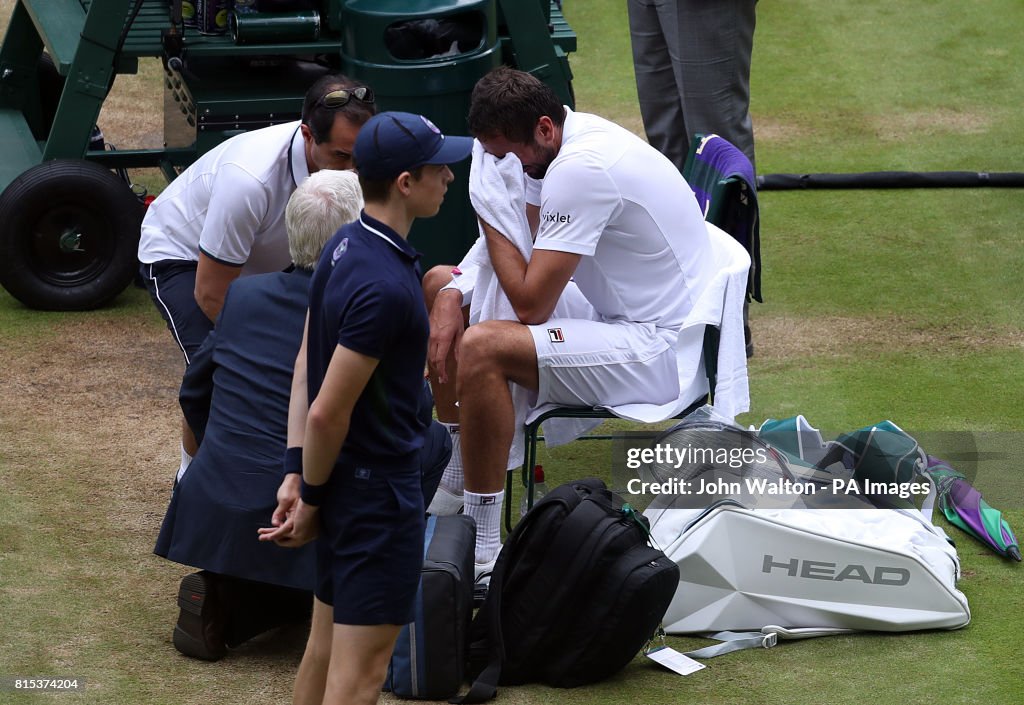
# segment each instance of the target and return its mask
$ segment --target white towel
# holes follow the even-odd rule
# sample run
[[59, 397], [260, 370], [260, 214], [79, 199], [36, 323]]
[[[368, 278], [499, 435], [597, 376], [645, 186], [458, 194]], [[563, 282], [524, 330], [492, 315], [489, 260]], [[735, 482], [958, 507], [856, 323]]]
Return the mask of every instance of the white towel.
[[[528, 262], [532, 252], [532, 239], [526, 216], [524, 178], [521, 164], [516, 155], [510, 153], [500, 160], [485, 151], [479, 141], [474, 139], [469, 188], [471, 202], [477, 215], [513, 243]], [[475, 253], [473, 258], [479, 265], [474, 293], [470, 307], [470, 323], [486, 320], [517, 320], [515, 311], [501, 287], [496, 274], [490, 265], [481, 225], [481, 234], [471, 253]]]
[[[486, 152], [479, 141], [474, 140], [469, 187], [471, 202], [478, 216], [512, 242], [527, 261], [531, 258], [533, 246], [531, 232], [526, 218], [524, 174], [520, 160], [511, 153], [500, 159]], [[514, 310], [503, 290], [490, 262], [482, 229], [480, 236], [458, 268], [466, 275], [475, 275], [476, 282], [470, 306], [470, 324], [488, 320], [518, 320]], [[509, 384], [515, 410], [515, 433], [509, 454], [508, 469], [520, 467], [524, 459], [524, 423], [536, 403], [536, 393], [513, 383]], [[548, 444], [552, 446], [571, 441], [600, 423], [590, 420], [558, 419], [544, 425]], [[559, 299], [552, 316], [589, 319], [594, 315], [593, 309], [571, 284]]]
[[698, 299], [686, 320], [680, 337], [689, 330], [698, 329], [702, 337], [704, 325], [718, 325], [720, 333], [714, 403], [716, 411], [730, 418], [749, 410], [750, 401], [743, 319], [743, 307], [751, 258], [742, 245], [727, 233], [710, 223], [706, 223], [712, 245], [718, 272]]

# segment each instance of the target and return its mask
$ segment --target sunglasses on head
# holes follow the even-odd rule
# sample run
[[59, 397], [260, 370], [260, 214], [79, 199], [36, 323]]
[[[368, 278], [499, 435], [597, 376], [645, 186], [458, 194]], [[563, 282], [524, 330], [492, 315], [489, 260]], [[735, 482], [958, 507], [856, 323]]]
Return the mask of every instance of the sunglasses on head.
[[374, 103], [374, 95], [371, 89], [365, 86], [360, 86], [355, 88], [334, 90], [324, 95], [319, 102], [320, 105], [332, 110], [341, 108], [348, 104], [353, 98], [361, 102], [370, 104]]

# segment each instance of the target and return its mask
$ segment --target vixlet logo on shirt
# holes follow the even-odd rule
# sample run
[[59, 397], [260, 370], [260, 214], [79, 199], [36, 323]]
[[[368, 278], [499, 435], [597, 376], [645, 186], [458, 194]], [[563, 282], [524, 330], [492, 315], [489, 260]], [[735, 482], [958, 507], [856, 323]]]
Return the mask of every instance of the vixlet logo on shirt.
[[563, 214], [557, 211], [548, 211], [541, 214], [541, 219], [543, 224], [568, 223], [572, 223], [572, 214]]

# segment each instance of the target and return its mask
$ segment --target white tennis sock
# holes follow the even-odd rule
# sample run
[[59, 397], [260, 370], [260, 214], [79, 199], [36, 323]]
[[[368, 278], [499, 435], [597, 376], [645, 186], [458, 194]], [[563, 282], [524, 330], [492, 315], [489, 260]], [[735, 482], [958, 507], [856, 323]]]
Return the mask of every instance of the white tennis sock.
[[476, 524], [475, 562], [479, 564], [489, 563], [496, 557], [501, 547], [500, 520], [504, 497], [504, 490], [494, 493], [478, 494], [468, 491], [464, 491], [465, 514], [473, 518]]
[[183, 445], [181, 447], [181, 462], [176, 475], [176, 482], [181, 480], [182, 477], [185, 473], [193, 458], [185, 449]]
[[443, 423], [450, 433], [452, 444], [452, 454], [449, 462], [444, 471], [441, 481], [441, 487], [455, 495], [462, 495], [464, 490], [464, 484], [463, 467], [461, 455], [461, 443], [459, 429], [459, 424]]

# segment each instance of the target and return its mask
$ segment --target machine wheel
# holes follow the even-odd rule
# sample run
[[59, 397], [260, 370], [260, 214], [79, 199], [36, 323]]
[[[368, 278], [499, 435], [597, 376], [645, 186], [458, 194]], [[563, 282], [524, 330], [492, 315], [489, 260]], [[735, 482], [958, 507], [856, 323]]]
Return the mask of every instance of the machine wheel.
[[137, 266], [137, 248], [143, 210], [140, 202], [127, 185], [110, 171], [94, 163], [78, 160], [55, 160], [34, 166], [15, 179], [0, 196], [0, 283], [10, 294], [29, 307], [46, 310], [88, 310], [100, 306], [121, 292], [133, 279]]

